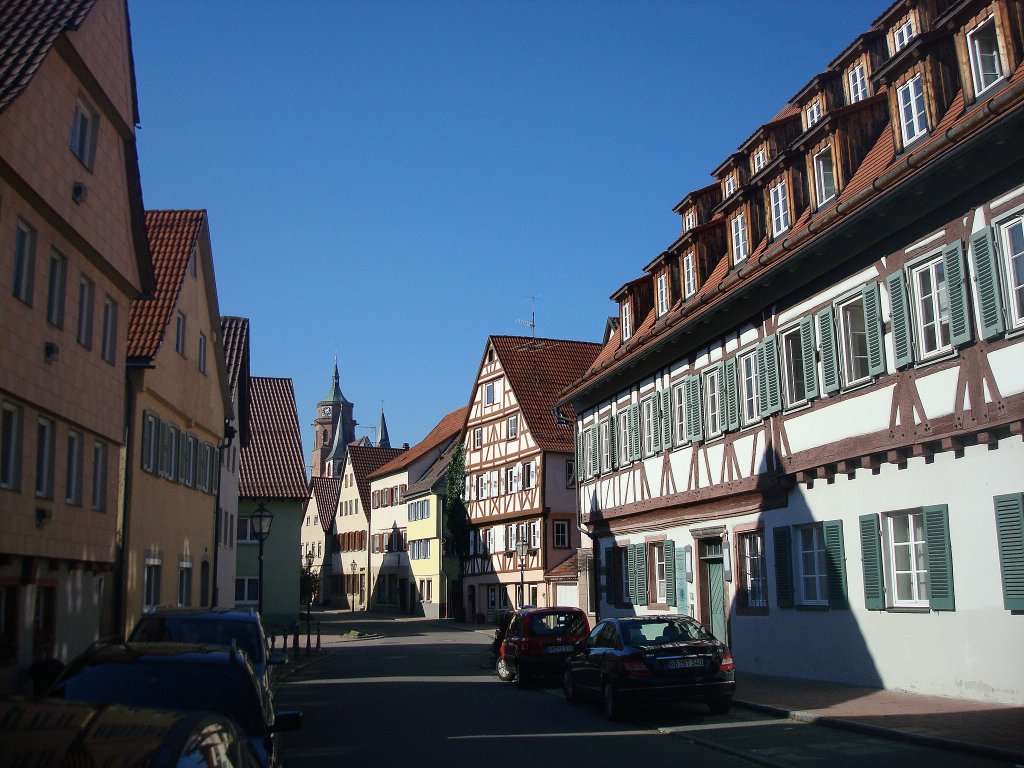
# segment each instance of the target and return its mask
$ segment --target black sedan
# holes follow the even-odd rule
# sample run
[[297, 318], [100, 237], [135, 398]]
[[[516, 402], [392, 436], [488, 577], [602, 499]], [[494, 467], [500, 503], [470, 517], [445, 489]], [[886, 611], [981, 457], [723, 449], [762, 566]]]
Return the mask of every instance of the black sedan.
[[600, 699], [608, 719], [618, 719], [629, 704], [645, 702], [705, 702], [713, 713], [725, 714], [729, 709], [735, 692], [734, 662], [729, 648], [711, 635], [701, 624], [686, 616], [667, 615], [606, 619], [593, 629], [578, 651], [567, 663], [563, 678], [563, 690], [567, 701], [574, 702], [584, 697]]

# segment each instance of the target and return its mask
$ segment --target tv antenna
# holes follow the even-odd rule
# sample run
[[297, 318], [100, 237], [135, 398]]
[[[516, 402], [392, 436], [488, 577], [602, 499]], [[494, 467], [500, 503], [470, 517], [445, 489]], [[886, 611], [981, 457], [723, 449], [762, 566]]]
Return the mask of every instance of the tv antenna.
[[531, 318], [529, 321], [520, 319], [517, 319], [517, 323], [530, 328], [532, 337], [536, 339], [536, 300], [541, 297], [534, 295], [527, 297], [531, 299]]

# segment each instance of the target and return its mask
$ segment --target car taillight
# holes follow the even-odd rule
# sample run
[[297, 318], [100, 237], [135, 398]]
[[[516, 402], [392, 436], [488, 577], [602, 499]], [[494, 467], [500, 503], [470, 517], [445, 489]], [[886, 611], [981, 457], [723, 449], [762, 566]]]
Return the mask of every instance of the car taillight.
[[730, 652], [726, 651], [723, 654], [720, 666], [720, 671], [733, 671], [735, 668], [734, 660]]
[[651, 671], [643, 659], [625, 659], [622, 663], [622, 667], [625, 673], [632, 676], [649, 676]]

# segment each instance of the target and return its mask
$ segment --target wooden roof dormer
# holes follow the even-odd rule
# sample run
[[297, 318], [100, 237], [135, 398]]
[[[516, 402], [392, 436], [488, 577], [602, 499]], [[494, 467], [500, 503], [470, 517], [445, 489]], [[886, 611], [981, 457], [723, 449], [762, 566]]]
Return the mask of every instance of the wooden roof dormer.
[[1012, 0], [980, 0], [958, 5], [946, 15], [936, 20], [936, 25], [952, 29], [965, 104], [968, 108], [981, 97], [988, 97], [1000, 89], [1021, 63], [1024, 46], [1024, 11], [1019, 3]]
[[842, 73], [842, 84], [845, 104], [849, 105], [868, 98], [876, 93], [872, 85], [872, 78], [876, 70], [886, 62], [889, 57], [884, 30], [876, 28], [861, 34], [838, 56], [830, 62], [829, 69]]
[[680, 281], [680, 265], [677, 257], [670, 251], [664, 251], [644, 267], [644, 271], [650, 276], [653, 294], [654, 309], [656, 318], [660, 318], [668, 314], [681, 298], [682, 292]]
[[673, 207], [673, 212], [677, 213], [681, 218], [683, 233], [710, 220], [714, 210], [721, 201], [721, 186], [716, 182], [705, 187], [694, 191], [689, 194]]
[[749, 164], [744, 153], [740, 152], [734, 152], [711, 173], [717, 179], [721, 193], [721, 199], [723, 204], [740, 191], [749, 181], [751, 175]]
[[625, 283], [611, 295], [610, 299], [619, 305], [619, 333], [620, 344], [624, 345], [630, 341], [643, 321], [653, 309], [653, 288], [649, 274]]
[[845, 104], [845, 98], [840, 71], [828, 70], [811, 79], [793, 98], [789, 103], [800, 112], [803, 131], [807, 131], [831, 112]]
[[[697, 294], [716, 266], [726, 253], [725, 220], [719, 213], [683, 233], [667, 250], [674, 260], [679, 277], [680, 298], [684, 304]], [[707, 206], [718, 200], [719, 185], [715, 183], [704, 190], [712, 190], [715, 194], [706, 196]]]
[[740, 147], [739, 151], [749, 159], [750, 175], [748, 181], [755, 184], [767, 165], [774, 161], [802, 131], [802, 126], [799, 112], [793, 105], [787, 105], [771, 120], [757, 129]]

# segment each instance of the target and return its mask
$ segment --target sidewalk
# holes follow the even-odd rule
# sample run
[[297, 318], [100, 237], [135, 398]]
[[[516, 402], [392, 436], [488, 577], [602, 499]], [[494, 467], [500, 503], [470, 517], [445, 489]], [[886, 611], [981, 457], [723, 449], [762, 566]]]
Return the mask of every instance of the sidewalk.
[[[859, 731], [882, 737], [911, 741], [940, 748], [1024, 764], [1024, 707], [985, 703], [972, 700], [931, 696], [797, 679], [749, 674], [739, 671], [735, 705], [769, 714], [830, 727]], [[338, 650], [351, 641], [379, 638], [367, 624], [422, 622], [435, 626], [493, 636], [494, 627], [443, 620], [402, 617], [391, 615], [321, 611], [314, 614], [314, 622], [320, 619], [322, 630], [321, 645], [324, 650]], [[300, 659], [305, 659], [305, 635], [300, 638]]]

